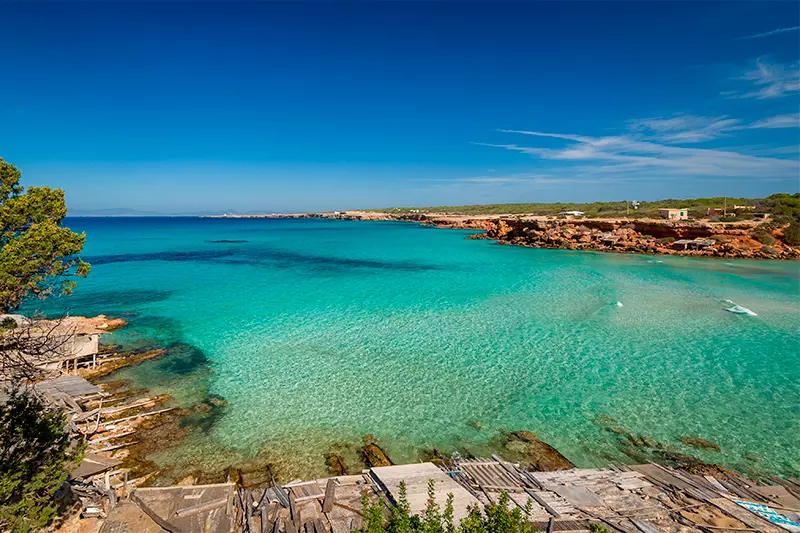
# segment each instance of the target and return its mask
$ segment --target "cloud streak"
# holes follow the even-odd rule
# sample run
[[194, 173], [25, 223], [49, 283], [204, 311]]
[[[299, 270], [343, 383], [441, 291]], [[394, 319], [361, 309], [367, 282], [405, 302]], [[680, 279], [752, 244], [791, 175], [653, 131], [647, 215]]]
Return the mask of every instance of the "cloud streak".
[[800, 113], [779, 115], [748, 123], [728, 116], [708, 117], [688, 115], [678, 115], [668, 118], [661, 117], [631, 120], [627, 122], [629, 129], [644, 136], [648, 140], [653, 140], [666, 143], [686, 144], [704, 142], [730, 136], [733, 132], [754, 129], [769, 129], [796, 128], [800, 127]]
[[628, 125], [631, 130], [649, 134], [653, 138], [663, 142], [680, 143], [694, 143], [707, 141], [722, 137], [728, 132], [742, 127], [740, 120], [731, 118], [727, 116], [709, 117], [686, 115], [679, 115], [669, 118], [652, 118], [629, 121]]
[[747, 71], [738, 79], [752, 83], [756, 89], [745, 92], [737, 91], [731, 91], [729, 97], [740, 98], [771, 99], [797, 95], [800, 91], [800, 62], [788, 63], [770, 63], [761, 59], [757, 59], [754, 68]]
[[745, 40], [761, 38], [800, 30], [800, 26], [795, 26], [793, 27], [789, 27], [777, 29], [765, 32], [747, 36], [739, 38], [738, 40]]
[[636, 179], [650, 179], [654, 177], [701, 177], [763, 179], [787, 179], [800, 177], [800, 161], [744, 154], [729, 150], [683, 147], [642, 140], [627, 136], [590, 137], [581, 135], [519, 130], [500, 130], [506, 133], [518, 134], [539, 138], [553, 138], [567, 141], [564, 147], [554, 149], [514, 144], [499, 144], [475, 143], [484, 146], [520, 152], [540, 160], [551, 161], [559, 165], [555, 168], [548, 168], [547, 172], [558, 172], [578, 177], [591, 175], [600, 178], [607, 176], [623, 177], [627, 176]]

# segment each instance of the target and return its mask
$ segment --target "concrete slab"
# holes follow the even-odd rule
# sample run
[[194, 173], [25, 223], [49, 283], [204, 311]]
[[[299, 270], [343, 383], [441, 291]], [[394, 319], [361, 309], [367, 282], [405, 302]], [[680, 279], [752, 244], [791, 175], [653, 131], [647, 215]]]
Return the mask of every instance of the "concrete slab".
[[431, 463], [413, 464], [371, 468], [370, 473], [389, 493], [392, 499], [396, 501], [399, 497], [399, 486], [401, 481], [405, 482], [408, 503], [412, 512], [419, 515], [426, 507], [428, 498], [427, 489], [429, 480], [435, 480], [435, 500], [443, 510], [446, 504], [448, 494], [452, 493], [454, 497], [453, 507], [456, 524], [467, 515], [470, 507], [481, 504], [474, 496], [440, 469]]

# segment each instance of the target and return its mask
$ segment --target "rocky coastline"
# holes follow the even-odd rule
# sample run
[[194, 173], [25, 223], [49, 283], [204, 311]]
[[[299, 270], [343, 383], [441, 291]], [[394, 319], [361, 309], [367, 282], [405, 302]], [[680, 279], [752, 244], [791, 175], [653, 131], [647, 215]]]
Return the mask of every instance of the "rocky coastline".
[[397, 221], [414, 222], [441, 228], [479, 230], [483, 232], [467, 237], [471, 239], [488, 239], [503, 244], [527, 247], [643, 254], [756, 259], [790, 260], [800, 258], [800, 247], [787, 245], [784, 238], [785, 225], [749, 220], [730, 222], [714, 222], [706, 220], [673, 221], [657, 219], [619, 218], [568, 218], [504, 215], [469, 216], [416, 213], [394, 214], [382, 212], [346, 211], [347, 212], [255, 215], [229, 215], [216, 218], [325, 219], [360, 221]]
[[612, 220], [593, 219], [589, 220], [496, 220], [487, 232], [470, 237], [489, 239], [505, 244], [530, 247], [662, 255], [673, 255], [730, 258], [769, 259], [785, 260], [800, 258], [800, 249], [787, 245], [783, 240], [782, 228], [767, 230], [748, 222], [719, 224], [700, 222], [675, 222], [644, 220]]

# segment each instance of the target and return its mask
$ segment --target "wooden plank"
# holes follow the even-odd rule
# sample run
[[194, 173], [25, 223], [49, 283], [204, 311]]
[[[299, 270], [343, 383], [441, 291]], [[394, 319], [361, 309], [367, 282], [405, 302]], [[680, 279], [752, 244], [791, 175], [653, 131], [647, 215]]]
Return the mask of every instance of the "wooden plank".
[[285, 488], [301, 487], [311, 485], [317, 485], [317, 483], [314, 479], [310, 481], [301, 481], [291, 482], [283, 486]]
[[156, 513], [143, 501], [134, 492], [130, 496], [130, 500], [134, 503], [152, 520], [160, 527], [170, 533], [184, 533], [181, 529], [162, 518]]
[[295, 498], [295, 503], [297, 504], [304, 503], [309, 501], [323, 499], [325, 494], [320, 492], [316, 494], [305, 496]]
[[280, 504], [285, 508], [290, 508], [290, 502], [285, 493], [282, 486], [275, 485], [273, 489], [274, 493], [276, 496]]
[[228, 502], [228, 498], [226, 497], [209, 502], [200, 504], [193, 506], [180, 509], [175, 512], [175, 516], [181, 518], [194, 515], [226, 506]]
[[335, 502], [335, 498], [336, 482], [332, 479], [328, 479], [326, 486], [324, 498], [322, 506], [322, 512], [327, 513], [331, 511]]
[[529, 495], [541, 505], [545, 510], [556, 518], [560, 518], [561, 514], [552, 507], [552, 506], [540, 495], [544, 493], [533, 491], [526, 491]]
[[300, 511], [296, 503], [294, 493], [290, 490], [289, 501], [290, 516], [296, 528], [299, 529], [301, 524], [300, 519]]

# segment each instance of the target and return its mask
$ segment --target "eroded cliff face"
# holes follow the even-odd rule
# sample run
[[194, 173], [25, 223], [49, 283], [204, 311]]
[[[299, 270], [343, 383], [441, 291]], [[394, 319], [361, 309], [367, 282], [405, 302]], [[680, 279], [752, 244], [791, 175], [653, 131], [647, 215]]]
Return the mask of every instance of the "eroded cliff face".
[[[782, 239], [782, 229], [772, 230], [759, 230], [769, 237], [760, 242], [754, 238], [755, 225], [748, 222], [719, 224], [699, 222], [676, 222], [645, 220], [554, 220], [499, 219], [495, 220], [482, 220], [474, 229], [482, 229], [488, 221], [493, 226], [484, 233], [470, 237], [492, 239], [500, 243], [533, 247], [594, 250], [617, 252], [726, 257], [778, 259], [791, 259], [800, 257], [800, 249], [785, 244]], [[698, 241], [690, 243], [675, 242], [687, 240]]]

